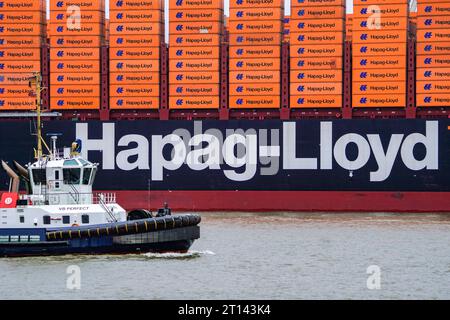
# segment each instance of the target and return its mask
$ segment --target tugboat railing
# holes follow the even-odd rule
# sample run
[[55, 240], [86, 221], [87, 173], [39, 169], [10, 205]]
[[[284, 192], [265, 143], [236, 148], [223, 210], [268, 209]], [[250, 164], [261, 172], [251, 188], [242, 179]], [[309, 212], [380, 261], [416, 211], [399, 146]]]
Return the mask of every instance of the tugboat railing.
[[[77, 193], [79, 199], [89, 199], [88, 204], [101, 205], [117, 204], [117, 200], [116, 193], [107, 193], [96, 192], [92, 193]], [[51, 196], [68, 196], [72, 197], [74, 193], [60, 192], [48, 192], [48, 188], [43, 194], [37, 195], [21, 195], [20, 198], [22, 200], [28, 200], [32, 202], [27, 205], [41, 205], [41, 202], [47, 202]], [[81, 204], [80, 202], [76, 204]]]

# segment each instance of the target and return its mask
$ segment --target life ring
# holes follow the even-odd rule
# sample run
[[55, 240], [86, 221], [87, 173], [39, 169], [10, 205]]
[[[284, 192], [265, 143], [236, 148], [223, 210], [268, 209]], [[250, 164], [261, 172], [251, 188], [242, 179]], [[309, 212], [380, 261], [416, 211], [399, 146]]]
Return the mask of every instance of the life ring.
[[71, 227], [78, 227], [79, 225], [75, 223], [71, 225], [73, 226]]

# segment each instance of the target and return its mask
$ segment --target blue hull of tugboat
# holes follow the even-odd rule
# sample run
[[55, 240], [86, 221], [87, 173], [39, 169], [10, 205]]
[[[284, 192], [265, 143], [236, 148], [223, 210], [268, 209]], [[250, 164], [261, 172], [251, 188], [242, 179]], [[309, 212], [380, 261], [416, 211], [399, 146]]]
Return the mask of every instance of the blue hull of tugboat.
[[104, 225], [51, 229], [40, 228], [8, 229], [0, 229], [0, 257], [44, 256], [78, 254], [136, 254], [152, 252], [187, 252], [195, 240], [200, 238], [200, 229], [199, 225], [201, 218], [197, 215], [186, 215], [184, 216], [171, 216], [115, 223]]

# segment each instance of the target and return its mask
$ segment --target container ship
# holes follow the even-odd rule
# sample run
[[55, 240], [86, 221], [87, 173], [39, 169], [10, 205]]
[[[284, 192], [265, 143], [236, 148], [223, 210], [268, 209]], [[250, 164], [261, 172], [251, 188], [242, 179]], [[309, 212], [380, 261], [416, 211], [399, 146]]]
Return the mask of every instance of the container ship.
[[[450, 212], [450, 0], [418, 0], [413, 5], [406, 0], [354, 0], [353, 13], [348, 15], [345, 0], [291, 0], [290, 16], [286, 16], [284, 0], [229, 0], [229, 15], [224, 16], [224, 2], [216, 0], [169, 0], [167, 8], [161, 0], [109, 0], [109, 20], [104, 0], [0, 0], [0, 157], [7, 162], [29, 163], [34, 161], [33, 153], [23, 154], [23, 150], [31, 150], [35, 142], [28, 136], [36, 131], [35, 111], [37, 99], [42, 103], [45, 135], [56, 136], [66, 145], [78, 139], [83, 144], [82, 156], [100, 165], [94, 190], [101, 192], [115, 192], [124, 209], [157, 208], [167, 201], [174, 210], [220, 211], [439, 212]], [[36, 72], [42, 76], [43, 93], [38, 98], [29, 86], [30, 75]], [[1, 174], [0, 189], [7, 191], [9, 183], [7, 175]]]

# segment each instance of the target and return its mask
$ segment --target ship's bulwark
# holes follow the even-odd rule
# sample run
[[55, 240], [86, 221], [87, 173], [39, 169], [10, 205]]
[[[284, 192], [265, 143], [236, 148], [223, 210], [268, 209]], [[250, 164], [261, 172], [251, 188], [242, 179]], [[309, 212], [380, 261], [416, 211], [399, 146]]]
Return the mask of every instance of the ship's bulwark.
[[[405, 212], [450, 211], [450, 120], [350, 120], [322, 121], [284, 121], [149, 121], [89, 122], [51, 121], [44, 124], [46, 134], [63, 133], [58, 146], [68, 146], [77, 138], [81, 140], [90, 160], [101, 164], [94, 189], [115, 192], [125, 208], [157, 207], [167, 200], [174, 209], [199, 210], [244, 210], [355, 211], [394, 211]], [[1, 122], [0, 127], [0, 158], [9, 161], [16, 160], [25, 164], [32, 160], [34, 140], [30, 135], [30, 122]], [[2, 189], [7, 190], [9, 180], [4, 172], [0, 179]]]

